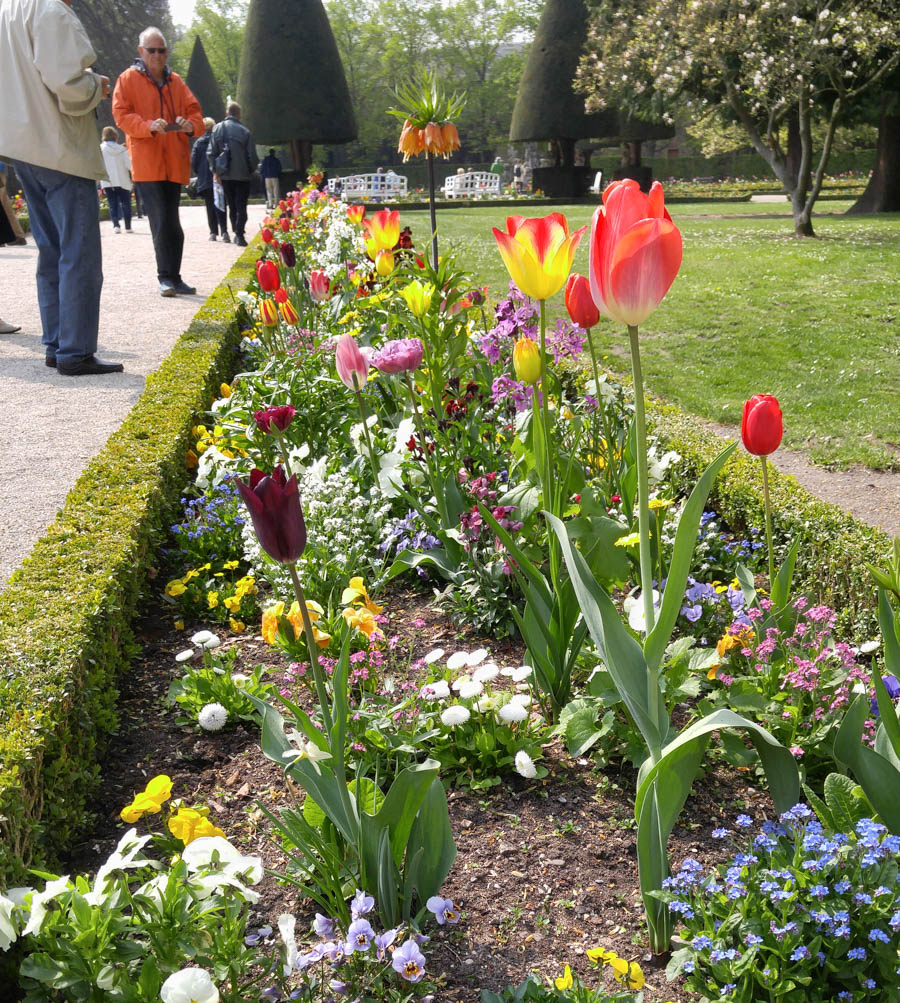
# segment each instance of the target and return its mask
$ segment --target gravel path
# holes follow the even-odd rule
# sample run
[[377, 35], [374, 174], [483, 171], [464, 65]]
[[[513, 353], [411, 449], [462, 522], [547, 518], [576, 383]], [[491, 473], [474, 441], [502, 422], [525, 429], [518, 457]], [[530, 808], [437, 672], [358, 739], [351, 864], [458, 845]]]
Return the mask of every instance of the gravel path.
[[[134, 234], [114, 234], [110, 222], [101, 223], [104, 275], [98, 356], [125, 364], [123, 375], [64, 377], [45, 366], [35, 284], [36, 250], [30, 236], [28, 246], [0, 248], [0, 318], [23, 328], [14, 335], [0, 335], [0, 526], [0, 589], [53, 519], [82, 470], [122, 422], [144, 389], [146, 375], [158, 368], [192, 318], [243, 250], [234, 245], [208, 241], [205, 207], [182, 207], [181, 218], [186, 235], [183, 268], [184, 279], [199, 289], [196, 296], [164, 299], [159, 296], [152, 243], [147, 218], [133, 220]], [[263, 205], [249, 206], [248, 236], [255, 233], [264, 214]]]

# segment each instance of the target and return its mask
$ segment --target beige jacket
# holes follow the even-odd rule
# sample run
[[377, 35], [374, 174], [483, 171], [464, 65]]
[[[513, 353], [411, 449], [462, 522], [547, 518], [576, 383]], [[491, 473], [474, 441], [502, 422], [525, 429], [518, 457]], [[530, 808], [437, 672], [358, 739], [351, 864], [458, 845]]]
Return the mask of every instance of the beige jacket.
[[0, 117], [0, 159], [18, 160], [81, 177], [101, 179], [105, 173], [94, 110], [102, 98], [101, 77], [89, 69], [97, 58], [80, 20], [63, 0], [0, 0], [0, 92], [3, 96], [3, 108]]

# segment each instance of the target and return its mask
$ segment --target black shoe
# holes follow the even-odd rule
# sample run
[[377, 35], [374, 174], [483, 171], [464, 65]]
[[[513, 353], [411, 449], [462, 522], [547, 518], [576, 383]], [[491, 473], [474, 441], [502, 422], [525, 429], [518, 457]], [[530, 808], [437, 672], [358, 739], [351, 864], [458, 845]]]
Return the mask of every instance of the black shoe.
[[121, 363], [106, 362], [92, 355], [77, 363], [70, 365], [57, 365], [57, 371], [61, 374], [69, 376], [88, 375], [98, 375], [123, 372], [124, 368]]
[[46, 367], [51, 368], [57, 368], [57, 361], [55, 356], [48, 354], [45, 357], [45, 363]]
[[231, 243], [231, 238], [227, 232], [223, 233], [222, 238], [223, 242], [227, 243]]
[[183, 280], [179, 280], [174, 287], [175, 292], [179, 295], [195, 295], [197, 291], [195, 287], [186, 284]]
[[25, 237], [17, 237], [13, 243], [16, 246], [22, 246], [27, 245], [27, 241]]
[[243, 235], [236, 235], [234, 239], [234, 245], [243, 247], [247, 246], [247, 242]]
[[215, 234], [210, 234], [209, 239], [209, 241], [216, 241], [217, 239], [217, 235]]
[[159, 284], [159, 291], [161, 296], [167, 298], [176, 296], [176, 285], [170, 280], [162, 280]]

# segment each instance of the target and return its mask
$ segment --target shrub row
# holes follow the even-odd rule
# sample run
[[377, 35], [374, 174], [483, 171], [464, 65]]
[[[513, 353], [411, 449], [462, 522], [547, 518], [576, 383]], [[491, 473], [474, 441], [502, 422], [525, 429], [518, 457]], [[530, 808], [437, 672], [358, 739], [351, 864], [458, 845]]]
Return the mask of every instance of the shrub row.
[[[886, 565], [891, 541], [885, 532], [864, 524], [836, 506], [815, 497], [792, 476], [780, 474], [770, 466], [770, 493], [773, 509], [773, 534], [783, 545], [798, 537], [802, 540], [796, 568], [793, 591], [832, 607], [838, 613], [837, 630], [845, 639], [878, 637], [875, 586], [865, 564]], [[765, 524], [761, 465], [758, 459], [739, 449], [729, 460], [716, 482], [709, 502], [729, 526], [738, 529]], [[724, 446], [722, 438], [673, 405], [652, 402], [648, 409], [648, 422], [664, 447], [681, 454], [684, 474], [695, 480]]]
[[253, 251], [248, 250], [182, 335], [161, 367], [147, 379], [145, 390], [123, 424], [77, 480], [57, 518], [0, 595], [0, 889], [23, 879], [27, 866], [52, 865], [84, 824], [86, 800], [98, 781], [98, 760], [107, 734], [115, 727], [116, 678], [128, 665], [135, 648], [130, 622], [140, 606], [142, 585], [187, 479], [185, 459], [190, 429], [197, 415], [207, 408], [222, 378], [232, 373], [238, 336], [228, 284], [243, 289], [250, 277]]

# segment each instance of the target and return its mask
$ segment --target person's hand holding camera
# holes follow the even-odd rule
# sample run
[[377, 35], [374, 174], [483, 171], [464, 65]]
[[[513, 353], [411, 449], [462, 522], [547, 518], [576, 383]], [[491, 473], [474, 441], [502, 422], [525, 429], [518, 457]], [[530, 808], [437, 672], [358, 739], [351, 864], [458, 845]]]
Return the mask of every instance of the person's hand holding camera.
[[150, 122], [150, 127], [151, 133], [160, 133], [166, 131], [167, 123], [164, 118], [159, 118]]

